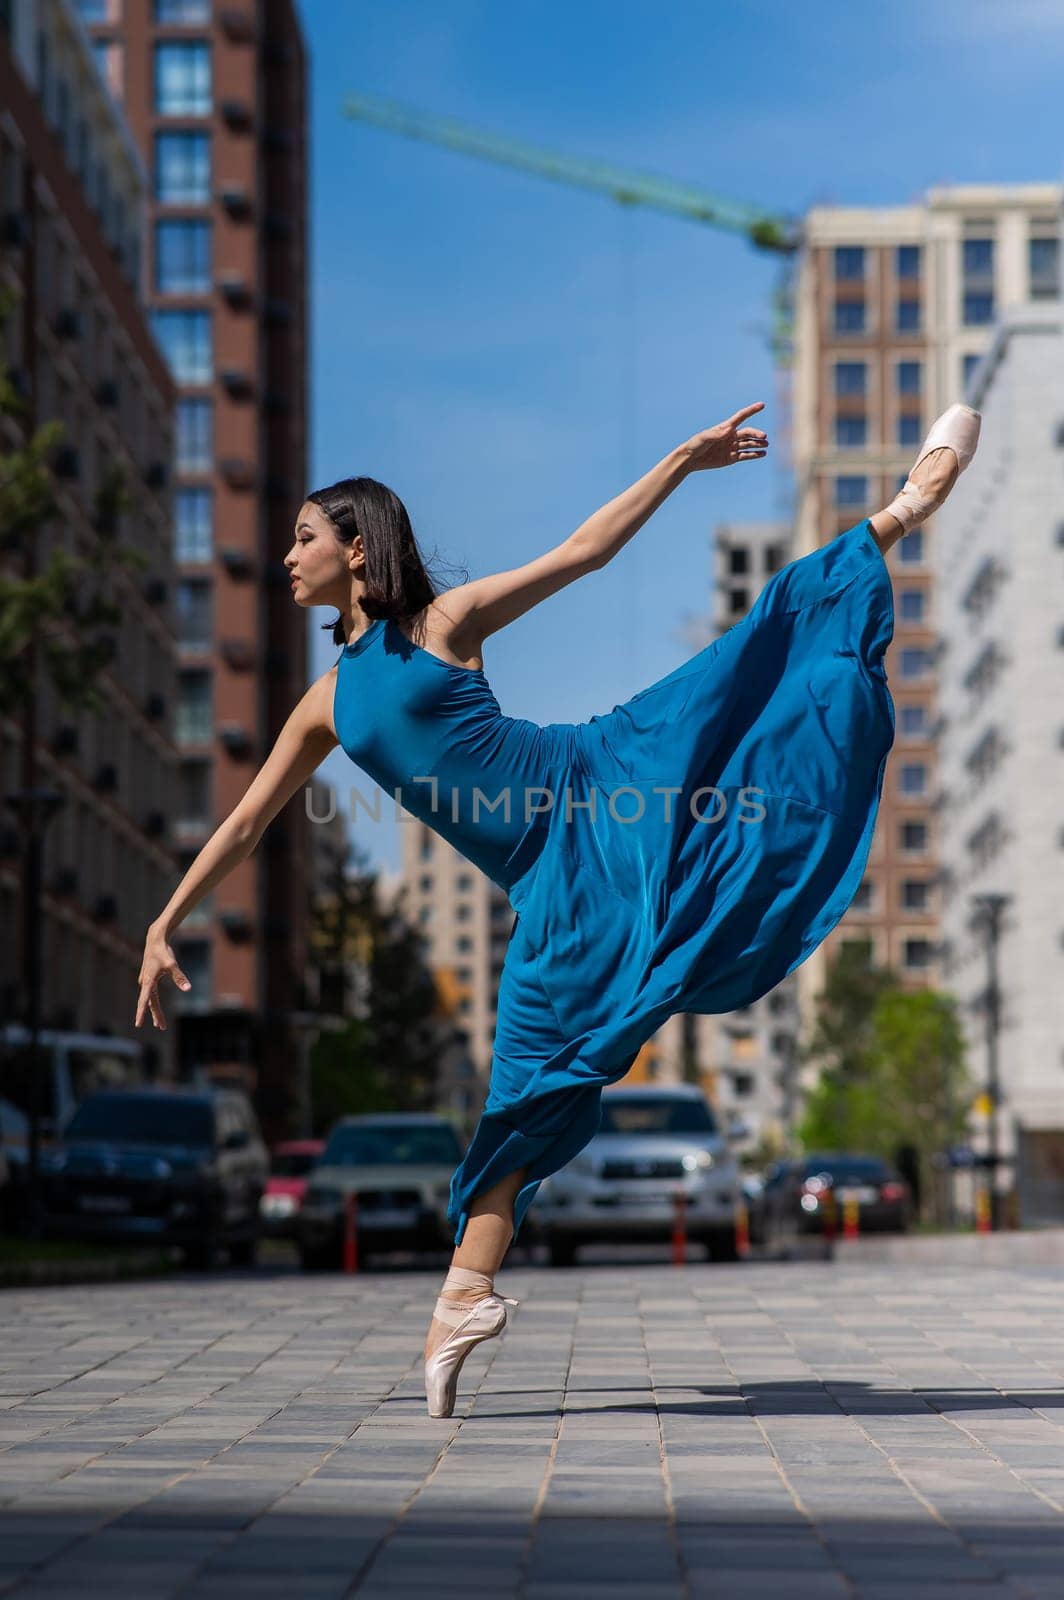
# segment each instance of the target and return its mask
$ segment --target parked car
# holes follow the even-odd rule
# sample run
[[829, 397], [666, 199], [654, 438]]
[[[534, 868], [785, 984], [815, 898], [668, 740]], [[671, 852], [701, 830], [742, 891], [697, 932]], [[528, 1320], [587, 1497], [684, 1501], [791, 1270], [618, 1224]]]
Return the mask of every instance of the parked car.
[[671, 1239], [674, 1217], [674, 1193], [679, 1186], [686, 1196], [687, 1237], [705, 1244], [712, 1259], [737, 1260], [736, 1208], [742, 1190], [736, 1159], [703, 1093], [694, 1085], [619, 1087], [603, 1093], [600, 1129], [581, 1153], [541, 1184], [530, 1209], [548, 1246], [552, 1265], [571, 1265], [581, 1244]]
[[226, 1247], [233, 1262], [252, 1264], [259, 1234], [259, 1201], [268, 1176], [268, 1158], [255, 1115], [245, 1094], [232, 1089], [179, 1089], [104, 1090], [84, 1098], [58, 1142], [42, 1152], [41, 1169], [46, 1231], [58, 1236], [182, 1246], [189, 1262], [205, 1269], [214, 1264], [219, 1248]]
[[763, 1201], [766, 1248], [775, 1252], [785, 1251], [803, 1238], [824, 1233], [825, 1217], [833, 1207], [836, 1228], [841, 1232], [844, 1203], [849, 1196], [857, 1200], [860, 1231], [906, 1231], [910, 1225], [911, 1193], [897, 1169], [881, 1157], [845, 1152], [819, 1152], [795, 1160], [779, 1163], [766, 1174]]
[[310, 1174], [325, 1148], [324, 1140], [309, 1139], [279, 1143], [270, 1150], [270, 1167], [268, 1179], [260, 1203], [260, 1215], [263, 1233], [273, 1237], [295, 1237], [296, 1219], [304, 1198]]
[[451, 1245], [454, 1234], [446, 1219], [451, 1177], [463, 1154], [454, 1126], [444, 1118], [430, 1113], [378, 1113], [343, 1118], [331, 1131], [322, 1156], [310, 1179], [298, 1217], [298, 1236], [302, 1266], [312, 1269], [340, 1264], [348, 1196], [357, 1195], [357, 1235], [360, 1262], [372, 1251], [438, 1249]]

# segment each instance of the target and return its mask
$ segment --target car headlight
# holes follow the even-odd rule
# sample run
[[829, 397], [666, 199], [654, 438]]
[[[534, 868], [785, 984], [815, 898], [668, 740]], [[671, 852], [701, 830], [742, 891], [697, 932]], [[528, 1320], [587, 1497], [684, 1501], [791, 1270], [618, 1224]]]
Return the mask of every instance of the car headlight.
[[711, 1169], [714, 1165], [714, 1157], [710, 1152], [704, 1151], [686, 1153], [682, 1158], [682, 1165], [685, 1171], [690, 1172]]
[[281, 1218], [293, 1215], [297, 1209], [297, 1204], [295, 1196], [283, 1193], [277, 1194], [264, 1193], [260, 1200], [260, 1211], [265, 1217]]

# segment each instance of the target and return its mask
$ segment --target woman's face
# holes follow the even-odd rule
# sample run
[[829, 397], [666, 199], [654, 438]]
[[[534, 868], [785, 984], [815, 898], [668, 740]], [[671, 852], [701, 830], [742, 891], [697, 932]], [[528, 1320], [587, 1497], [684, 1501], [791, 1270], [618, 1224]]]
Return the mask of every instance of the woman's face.
[[285, 558], [285, 565], [292, 580], [292, 598], [301, 606], [331, 605], [341, 609], [350, 604], [352, 572], [364, 559], [362, 539], [358, 534], [351, 545], [345, 545], [337, 538], [334, 526], [314, 502], [305, 502], [301, 508], [296, 523], [293, 546]]

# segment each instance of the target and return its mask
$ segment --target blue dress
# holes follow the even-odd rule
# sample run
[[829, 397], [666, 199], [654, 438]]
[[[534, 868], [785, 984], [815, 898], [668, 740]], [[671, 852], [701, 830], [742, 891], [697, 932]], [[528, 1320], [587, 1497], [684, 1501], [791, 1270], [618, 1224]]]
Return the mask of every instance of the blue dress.
[[724, 1013], [757, 1000], [807, 958], [837, 924], [857, 891], [869, 852], [895, 722], [883, 657], [895, 630], [891, 577], [867, 519], [775, 573], [745, 618], [661, 680], [588, 722], [540, 724], [504, 715], [483, 672], [447, 663], [409, 641], [394, 622], [381, 618], [342, 651], [333, 702], [337, 737], [352, 761], [506, 891], [516, 915], [500, 980], [493, 1059], [485, 1108], [451, 1184], [448, 1217], [461, 1244], [471, 1199], [517, 1169], [529, 1168], [515, 1201], [514, 1239], [540, 1183], [585, 1146], [599, 1127], [602, 1088], [626, 1075], [644, 1042], [675, 1012]]

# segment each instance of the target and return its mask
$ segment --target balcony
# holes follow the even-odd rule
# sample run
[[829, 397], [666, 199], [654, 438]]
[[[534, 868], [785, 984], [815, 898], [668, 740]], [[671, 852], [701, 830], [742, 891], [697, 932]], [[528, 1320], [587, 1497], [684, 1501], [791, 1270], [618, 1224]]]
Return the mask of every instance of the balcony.
[[247, 578], [253, 575], [255, 568], [253, 560], [249, 552], [240, 547], [230, 546], [220, 546], [217, 551], [217, 556], [229, 575], [236, 578]]
[[245, 491], [253, 489], [256, 483], [256, 474], [254, 464], [242, 458], [228, 457], [219, 461], [219, 471], [229, 487], [236, 490]]
[[230, 755], [237, 759], [245, 758], [252, 753], [253, 743], [250, 731], [241, 723], [227, 722], [220, 725], [218, 731], [219, 741]]
[[233, 132], [246, 132], [251, 128], [253, 121], [253, 113], [252, 108], [247, 102], [231, 98], [221, 101], [219, 108], [220, 114], [227, 127]]
[[251, 376], [244, 369], [226, 368], [220, 372], [219, 377], [221, 384], [231, 398], [239, 400], [243, 400], [251, 398], [254, 388]]
[[248, 220], [252, 214], [252, 201], [247, 189], [242, 184], [230, 183], [221, 186], [217, 192], [218, 201], [232, 220], [241, 221]]
[[243, 274], [235, 273], [227, 273], [220, 276], [216, 285], [218, 291], [231, 309], [244, 310], [251, 306], [252, 298], [249, 284]]
[[255, 666], [256, 654], [254, 644], [248, 640], [233, 638], [226, 638], [221, 641], [220, 649], [223, 660], [232, 669], [238, 671], [249, 671]]

